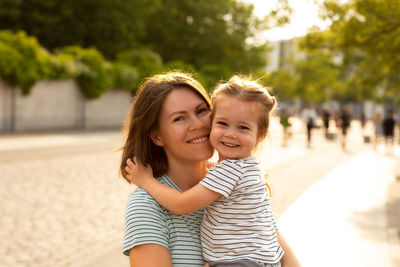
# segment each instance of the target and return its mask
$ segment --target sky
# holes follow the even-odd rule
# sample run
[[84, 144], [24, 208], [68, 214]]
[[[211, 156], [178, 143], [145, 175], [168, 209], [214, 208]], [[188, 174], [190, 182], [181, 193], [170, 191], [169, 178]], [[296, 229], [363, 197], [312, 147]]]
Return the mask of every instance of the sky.
[[[315, 5], [313, 0], [288, 0], [290, 5], [293, 9], [293, 13], [291, 16], [291, 23], [283, 27], [273, 29], [265, 32], [261, 37], [268, 40], [273, 41], [292, 38], [305, 35], [307, 33], [307, 29], [314, 25], [316, 25], [323, 29], [327, 27], [327, 23], [322, 21], [318, 16], [318, 6]], [[254, 11], [256, 15], [260, 17], [264, 17], [271, 9], [276, 4], [278, 0], [241, 0], [241, 1], [250, 3], [254, 4]]]

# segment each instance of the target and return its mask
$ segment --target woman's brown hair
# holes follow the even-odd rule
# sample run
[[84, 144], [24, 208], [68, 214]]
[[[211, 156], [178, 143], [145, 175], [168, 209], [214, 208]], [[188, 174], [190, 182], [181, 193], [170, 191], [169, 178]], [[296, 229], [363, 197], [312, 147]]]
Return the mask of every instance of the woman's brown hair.
[[133, 103], [130, 114], [124, 124], [124, 129], [126, 140], [123, 148], [120, 170], [121, 175], [129, 182], [126, 176], [125, 168], [127, 159], [135, 157], [145, 165], [149, 164], [152, 168], [154, 177], [158, 177], [167, 172], [168, 166], [168, 162], [167, 157], [163, 148], [155, 145], [150, 138], [150, 133], [158, 128], [160, 113], [165, 99], [171, 91], [180, 88], [188, 88], [201, 97], [210, 108], [210, 99], [205, 89], [189, 74], [178, 72], [170, 72], [166, 74], [155, 75], [146, 79], [139, 89]]

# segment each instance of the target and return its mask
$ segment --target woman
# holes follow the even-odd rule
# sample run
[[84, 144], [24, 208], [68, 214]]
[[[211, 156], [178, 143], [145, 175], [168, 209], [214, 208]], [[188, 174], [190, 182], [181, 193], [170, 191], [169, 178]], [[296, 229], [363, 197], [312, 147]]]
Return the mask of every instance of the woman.
[[[150, 78], [142, 85], [134, 102], [127, 126], [127, 137], [123, 152], [120, 170], [123, 176], [127, 177], [125, 170], [127, 160], [136, 156], [138, 160], [151, 166], [155, 177], [164, 184], [181, 191], [186, 191], [198, 183], [206, 175], [208, 159], [213, 155], [213, 149], [208, 139], [211, 125], [210, 118], [210, 99], [203, 87], [196, 81], [188, 75], [180, 73], [169, 73], [164, 75], [156, 75]], [[149, 195], [141, 189], [136, 189], [129, 198], [126, 211], [126, 227], [124, 245], [124, 253], [130, 257], [131, 266], [165, 267], [203, 266], [199, 229], [203, 210], [186, 215], [176, 215], [163, 208]], [[281, 261], [283, 266], [300, 266], [294, 254], [278, 231], [278, 241], [285, 252]]]

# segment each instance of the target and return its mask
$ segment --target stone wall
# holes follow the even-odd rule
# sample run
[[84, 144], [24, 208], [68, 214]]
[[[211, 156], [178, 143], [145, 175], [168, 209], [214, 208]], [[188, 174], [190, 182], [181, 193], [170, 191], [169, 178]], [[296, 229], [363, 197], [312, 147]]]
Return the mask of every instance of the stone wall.
[[13, 109], [14, 102], [13, 95], [14, 91], [13, 88], [8, 85], [1, 79], [0, 80], [0, 132], [11, 131], [13, 127], [12, 122], [13, 124], [13, 116], [14, 118]]
[[132, 98], [128, 92], [120, 90], [110, 90], [97, 99], [87, 99], [81, 92], [77, 83], [73, 80], [53, 80], [37, 82], [33, 87], [30, 94], [27, 96], [22, 95], [21, 90], [10, 86], [0, 79], [0, 132], [21, 132], [38, 131], [61, 130], [113, 128], [120, 128], [125, 118], [129, 113]]

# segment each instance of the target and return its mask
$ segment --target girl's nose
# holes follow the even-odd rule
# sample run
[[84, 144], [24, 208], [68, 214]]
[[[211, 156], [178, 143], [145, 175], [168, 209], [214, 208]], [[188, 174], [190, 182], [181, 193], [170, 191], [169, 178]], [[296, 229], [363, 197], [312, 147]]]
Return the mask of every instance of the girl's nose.
[[224, 136], [228, 138], [235, 138], [237, 137], [234, 131], [229, 129], [230, 130], [225, 131]]

